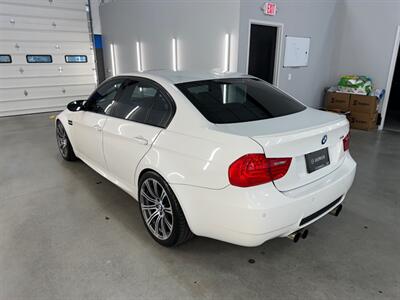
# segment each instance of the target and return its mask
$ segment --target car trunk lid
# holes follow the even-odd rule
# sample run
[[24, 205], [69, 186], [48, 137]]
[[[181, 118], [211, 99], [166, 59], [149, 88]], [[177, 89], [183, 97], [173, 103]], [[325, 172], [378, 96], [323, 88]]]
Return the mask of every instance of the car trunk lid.
[[[267, 158], [280, 158], [289, 157], [293, 159], [286, 175], [279, 179], [274, 181], [276, 188], [281, 191], [286, 191], [294, 189], [312, 182], [330, 173], [340, 166], [344, 159], [343, 140], [349, 130], [348, 122], [345, 117], [337, 114], [324, 112], [309, 108], [301, 112], [294, 114], [276, 118], [244, 123], [226, 124], [222, 124], [216, 125], [219, 129], [234, 134], [244, 135], [248, 136], [261, 145]], [[318, 161], [314, 166], [317, 170], [307, 168], [307, 159], [311, 165], [311, 160], [315, 161], [326, 155], [326, 152], [329, 157], [329, 165], [326, 160], [320, 162], [328, 165], [318, 165]]]

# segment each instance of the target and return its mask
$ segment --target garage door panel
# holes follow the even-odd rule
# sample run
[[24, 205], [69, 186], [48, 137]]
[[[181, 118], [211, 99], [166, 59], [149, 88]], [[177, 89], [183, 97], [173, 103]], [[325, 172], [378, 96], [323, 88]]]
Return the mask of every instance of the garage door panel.
[[[54, 112], [61, 111], [65, 109], [66, 105], [56, 105], [54, 106], [46, 106], [33, 109], [23, 109], [13, 110], [15, 109], [8, 110], [0, 110], [0, 117], [17, 115], [30, 114], [37, 113], [50, 112]], [[1, 109], [1, 105], [0, 108]]]
[[44, 77], [46, 76], [36, 77], [22, 77], [18, 78], [14, 77], [10, 77], [2, 79], [2, 88], [26, 88], [38, 86], [42, 86], [45, 84], [49, 86], [62, 85], [72, 85], [89, 84], [93, 85], [94, 77], [92, 73], [87, 75], [82, 75], [76, 76], [77, 75], [68, 76], [62, 76], [60, 75], [56, 76], [52, 76]]
[[8, 3], [0, 2], [0, 11], [2, 15], [21, 16], [41, 17], [51, 19], [55, 19], [60, 18], [67, 19], [84, 20], [86, 17], [86, 12], [84, 8], [81, 10], [64, 9], [53, 6], [48, 5], [44, 6], [40, 6], [32, 5], [32, 2], [27, 4], [23, 5], [16, 4], [12, 2]]
[[44, 7], [61, 8], [67, 9], [82, 10], [83, 7], [85, 7], [85, 1], [83, 0], [58, 0], [51, 2], [48, 1], [50, 0], [35, 0], [34, 2], [31, 0], [10, 0], [2, 2], [11, 2], [15, 4], [30, 5], [40, 6]]
[[54, 20], [39, 18], [15, 17], [0, 15], [0, 28], [7, 29], [14, 29], [21, 30], [26, 29], [30, 30], [34, 29], [41, 30], [51, 30], [55, 31], [60, 30], [75, 32], [85, 32], [85, 27], [89, 26], [86, 21], [70, 20], [58, 19]]
[[[0, 78], [6, 78], [9, 76], [16, 76], [20, 75], [29, 76], [56, 76], [61, 74], [64, 75], [74, 75], [83, 73], [84, 74], [93, 73], [93, 66], [86, 64], [73, 64], [75, 65], [67, 64], [58, 66], [51, 64], [44, 66], [44, 64], [31, 64], [18, 67], [10, 65], [0, 67]], [[61, 73], [59, 68], [62, 68]]]
[[[35, 112], [56, 110], [64, 108], [66, 104], [73, 100], [87, 98], [95, 88], [96, 82], [94, 58], [94, 53], [90, 39], [85, 0], [32, 0], [0, 0], [0, 53], [12, 55], [12, 64], [0, 64], [0, 116], [30, 113]], [[52, 63], [27, 63], [26, 54], [52, 55]], [[65, 55], [87, 55], [88, 63], [65, 63]]]
[[[59, 40], [60, 41], [46, 42], [28, 42], [25, 38], [24, 41], [6, 41], [0, 42], [0, 52], [12, 54], [17, 53], [25, 54], [30, 52], [41, 53], [55, 54], [56, 53], [70, 53], [79, 54], [83, 51], [90, 51], [92, 54], [90, 43], [86, 42], [67, 42]], [[16, 43], [19, 46], [16, 49]]]
[[26, 99], [26, 101], [20, 101], [12, 103], [10, 102], [0, 102], [0, 116], [31, 113], [49, 111], [53, 111], [65, 109], [67, 104], [75, 100], [80, 99], [86, 99], [86, 95], [80, 95], [76, 95], [67, 97], [60, 97], [40, 99]]
[[[45, 49], [41, 50], [43, 51], [29, 51], [28, 53], [33, 55], [38, 54], [38, 55], [43, 54], [47, 54], [52, 55], [52, 59], [53, 61], [52, 66], [64, 66], [65, 62], [65, 55], [75, 55], [77, 54], [82, 55], [86, 55], [89, 62], [85, 63], [80, 63], [70, 64], [67, 66], [72, 66], [70, 65], [76, 66], [89, 65], [91, 68], [94, 63], [94, 55], [91, 51], [69, 52], [65, 52], [62, 54], [57, 53], [55, 54], [48, 51], [44, 53]], [[19, 54], [21, 53], [16, 54], [8, 52], [7, 53], [11, 55], [12, 55], [13, 66], [20, 66], [29, 65], [26, 61], [26, 54]], [[44, 66], [44, 64], [41, 65]]]
[[14, 41], [22, 41], [28, 37], [30, 41], [59, 41], [61, 36], [64, 42], [68, 41], [89, 42], [89, 37], [88, 33], [66, 32], [45, 31], [32, 30], [28, 31], [24, 30], [14, 30], [0, 29], [0, 35], [3, 40]]
[[57, 97], [75, 95], [89, 95], [93, 90], [95, 86], [94, 84], [86, 84], [72, 85], [65, 84], [61, 85], [51, 86], [29, 87], [5, 88], [4, 87], [0, 88], [0, 102], [6, 102], [17, 101], [32, 98], [37, 99], [43, 97]]

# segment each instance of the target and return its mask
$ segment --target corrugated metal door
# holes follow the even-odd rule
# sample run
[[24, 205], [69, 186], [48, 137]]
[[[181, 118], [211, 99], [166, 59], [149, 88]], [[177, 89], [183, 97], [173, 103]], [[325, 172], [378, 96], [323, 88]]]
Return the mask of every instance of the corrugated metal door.
[[[71, 101], [78, 99], [85, 99], [95, 87], [96, 83], [94, 57], [88, 26], [86, 7], [86, 0], [0, 0], [0, 55], [11, 55], [11, 62], [0, 59], [0, 116], [14, 115], [48, 111], [62, 110]], [[52, 62], [42, 63], [27, 63], [27, 55], [51, 55]], [[77, 54], [82, 58], [87, 58], [87, 62], [66, 62], [66, 55], [72, 55], [72, 61]], [[43, 58], [33, 57], [34, 60]]]

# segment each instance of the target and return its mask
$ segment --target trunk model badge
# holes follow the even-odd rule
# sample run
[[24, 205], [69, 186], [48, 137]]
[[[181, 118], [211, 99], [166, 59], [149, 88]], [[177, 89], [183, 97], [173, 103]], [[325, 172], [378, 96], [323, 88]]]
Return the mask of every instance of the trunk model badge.
[[328, 138], [327, 135], [325, 135], [322, 137], [321, 144], [324, 145], [326, 143]]

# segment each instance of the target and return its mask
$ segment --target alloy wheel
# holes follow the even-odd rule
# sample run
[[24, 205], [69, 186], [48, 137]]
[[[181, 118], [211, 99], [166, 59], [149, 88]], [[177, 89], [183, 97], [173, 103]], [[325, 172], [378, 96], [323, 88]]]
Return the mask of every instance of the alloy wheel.
[[153, 178], [148, 178], [141, 184], [140, 195], [140, 205], [146, 225], [154, 236], [161, 240], [165, 240], [169, 238], [173, 230], [173, 225], [174, 217], [171, 202], [163, 186], [158, 181]]
[[56, 135], [58, 147], [63, 157], [67, 157], [68, 153], [68, 138], [64, 128], [63, 129], [63, 125], [60, 123], [58, 123], [56, 129]]

